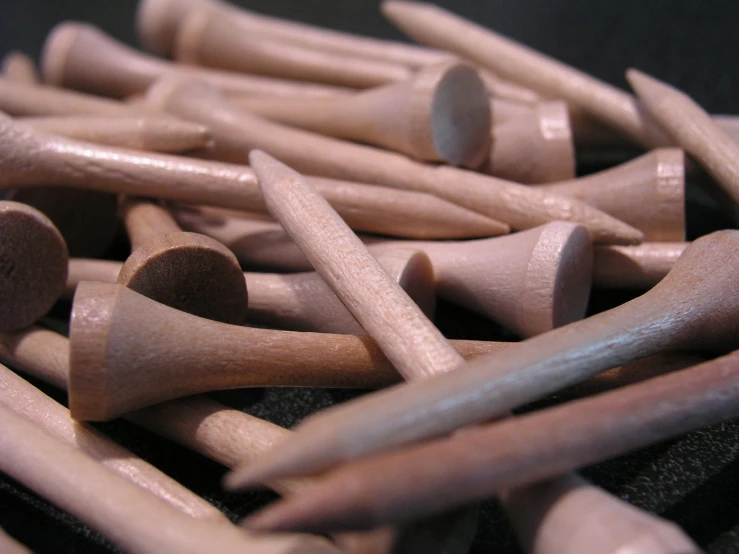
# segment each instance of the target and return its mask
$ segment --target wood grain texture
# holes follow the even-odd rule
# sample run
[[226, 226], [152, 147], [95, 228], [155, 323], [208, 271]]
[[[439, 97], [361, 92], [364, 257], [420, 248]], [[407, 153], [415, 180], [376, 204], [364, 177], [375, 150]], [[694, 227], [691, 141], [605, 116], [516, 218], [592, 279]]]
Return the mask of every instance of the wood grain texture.
[[68, 410], [16, 375], [4, 366], [0, 366], [0, 388], [4, 392], [0, 397], [0, 405], [33, 422], [60, 440], [86, 454], [111, 470], [163, 500], [180, 511], [195, 518], [224, 523], [229, 521], [222, 512], [154, 467], [92, 427], [75, 421], [70, 416]]
[[[153, 432], [178, 443], [228, 467], [233, 467], [240, 461], [258, 456], [284, 437], [290, 435], [289, 431], [266, 421], [201, 396], [174, 400], [126, 414], [127, 419]], [[467, 511], [460, 514], [434, 518], [417, 526], [413, 525], [396, 528], [384, 528], [362, 533], [337, 534], [332, 538], [342, 550], [354, 554], [450, 554], [466, 552], [477, 523], [477, 511]], [[69, 371], [69, 342], [67, 338], [54, 332], [38, 328], [33, 328], [13, 334], [0, 334], [0, 357], [32, 375], [65, 390]], [[310, 485], [304, 479], [271, 483], [272, 488], [282, 494], [289, 494]], [[476, 350], [472, 348], [465, 351], [469, 355]]]
[[411, 76], [411, 70], [404, 65], [367, 59], [336, 52], [329, 52], [266, 37], [262, 35], [245, 33], [238, 21], [228, 14], [204, 5], [189, 12], [179, 24], [172, 53], [175, 60], [182, 63], [215, 68], [242, 73], [268, 76], [361, 89], [404, 80]]
[[308, 180], [354, 230], [424, 240], [487, 237], [507, 234], [510, 230], [509, 226], [494, 219], [431, 194], [419, 192], [311, 176]]
[[557, 391], [556, 396], [561, 399], [569, 399], [590, 396], [644, 381], [662, 375], [699, 364], [706, 361], [706, 357], [694, 352], [678, 351], [669, 351], [644, 358], [605, 371], [564, 389]]
[[[355, 527], [359, 521], [369, 526], [421, 517], [491, 495], [504, 489], [534, 483], [571, 469], [599, 462], [678, 435], [737, 417], [739, 411], [739, 352], [721, 358], [614, 391], [464, 431], [452, 437], [365, 459], [341, 467], [321, 478], [308, 494], [294, 497], [283, 503], [285, 521], [293, 520], [288, 525], [276, 524], [280, 519], [277, 508], [263, 512], [264, 525], [257, 521], [248, 528], [263, 531], [268, 530], [318, 531], [329, 528], [335, 530]], [[514, 501], [523, 502], [533, 489], [516, 499], [517, 492], [512, 493]], [[635, 546], [649, 537], [631, 537]], [[572, 518], [571, 525], [581, 526], [581, 521]], [[318, 524], [295, 523], [321, 520]]]
[[364, 239], [373, 255], [401, 247], [421, 250], [429, 256], [434, 270], [439, 296], [490, 318], [523, 337], [530, 337], [583, 318], [587, 307], [592, 279], [592, 247], [586, 230], [581, 226], [563, 222], [555, 222], [505, 237], [460, 242], [392, 241], [369, 237]]
[[328, 554], [338, 552], [322, 540], [314, 537], [290, 535], [250, 536], [228, 523], [216, 523], [194, 519], [176, 510], [157, 498], [106, 469], [84, 454], [61, 442], [25, 419], [0, 406], [0, 452], [0, 470], [104, 535], [125, 551], [140, 554], [168, 552], [179, 552], [191, 554], [217, 551], [225, 553], [284, 554], [296, 552]]
[[[41, 184], [159, 198], [252, 211], [266, 210], [253, 170], [242, 165], [197, 160], [173, 155], [149, 153], [129, 149], [98, 145], [41, 133], [0, 114], [0, 187], [27, 187]], [[506, 234], [509, 226], [431, 195], [317, 178], [315, 184], [344, 217], [361, 230], [410, 238], [465, 238]]]
[[212, 139], [206, 127], [174, 118], [154, 115], [138, 116], [77, 116], [54, 116], [17, 118], [23, 123], [43, 132], [56, 134], [79, 140], [100, 144], [151, 151], [175, 153], [206, 147]]
[[[668, 276], [644, 295], [618, 307], [527, 340], [494, 355], [477, 360], [452, 374], [435, 376], [417, 383], [399, 385], [311, 416], [298, 426], [294, 435], [258, 462], [232, 475], [230, 483], [234, 486], [309, 472], [332, 466], [341, 461], [450, 432], [460, 427], [502, 416], [508, 410], [585, 379], [612, 366], [667, 350], [696, 348], [722, 350], [736, 348], [738, 306], [732, 294], [739, 265], [739, 231], [722, 231], [700, 238], [688, 247]], [[364, 432], [369, 417], [374, 423], [368, 437]], [[340, 442], [345, 433], [353, 438], [350, 444]]]
[[177, 232], [156, 236], [131, 253], [121, 269], [117, 282], [153, 300], [194, 315], [226, 323], [239, 324], [244, 320], [248, 298], [248, 293], [240, 266], [233, 253], [215, 239], [194, 233]]
[[41, 60], [42, 73], [46, 82], [51, 84], [116, 98], [124, 98], [134, 94], [143, 93], [158, 78], [165, 74], [177, 74], [208, 81], [222, 90], [235, 93], [273, 95], [296, 97], [330, 94], [334, 95], [342, 93], [341, 87], [303, 83], [259, 76], [250, 76], [228, 72], [179, 65], [141, 53], [117, 41], [92, 25], [75, 22], [62, 22], [52, 29], [44, 45]]
[[594, 287], [609, 288], [648, 289], [655, 285], [667, 275], [689, 244], [685, 242], [665, 242], [653, 243], [649, 242], [635, 247], [603, 246], [596, 247], [594, 251], [594, 264], [593, 283]]
[[39, 84], [40, 80], [35, 63], [31, 57], [24, 53], [19, 51], [11, 51], [6, 54], [0, 63], [0, 74], [11, 81], [31, 85]]
[[575, 153], [567, 106], [563, 101], [543, 101], [532, 104], [524, 104], [517, 101], [505, 100], [494, 97], [490, 99], [492, 116], [492, 142], [486, 163], [482, 168], [485, 172], [495, 176], [517, 182], [529, 184], [551, 182], [575, 178]]
[[484, 83], [477, 72], [469, 66], [455, 62], [421, 68], [413, 77], [400, 82], [350, 95], [328, 98], [307, 99], [297, 103], [287, 99], [260, 97], [232, 97], [231, 102], [265, 118], [325, 135], [372, 144], [401, 153], [422, 161], [443, 161], [450, 164], [476, 168], [481, 164], [490, 141], [489, 130], [491, 121], [489, 101]]
[[635, 159], [609, 169], [583, 177], [557, 183], [548, 183], [540, 188], [550, 192], [576, 198], [618, 218], [643, 232], [646, 241], [657, 242], [676, 242], [685, 240], [685, 164], [683, 151], [676, 148], [654, 150]]
[[560, 98], [583, 109], [587, 113], [637, 143], [648, 148], [670, 145], [671, 141], [654, 121], [641, 113], [633, 96], [569, 66], [485, 28], [428, 3], [396, 0], [384, 0], [381, 8], [384, 15], [394, 24], [416, 41], [448, 50], [473, 61], [502, 77], [530, 88], [549, 98]]
[[499, 179], [452, 167], [424, 165], [400, 155], [288, 127], [265, 120], [233, 105], [209, 85], [173, 78], [160, 80], [148, 93], [152, 105], [191, 120], [206, 124], [212, 131], [216, 141], [212, 156], [231, 161], [245, 163], [249, 151], [256, 148], [269, 152], [303, 173], [320, 175], [431, 193], [511, 225], [514, 229], [523, 230], [557, 219], [578, 222], [587, 226], [595, 242], [636, 243], [641, 242], [641, 233], [606, 214], [581, 202]]
[[739, 212], [739, 194], [739, 146], [729, 135], [713, 122], [710, 116], [695, 102], [682, 92], [639, 71], [632, 69], [627, 72], [627, 77], [644, 107], [674, 139], [689, 154], [713, 177], [724, 192], [728, 194], [735, 204], [733, 212]]
[[48, 312], [61, 294], [67, 275], [68, 250], [60, 232], [44, 214], [28, 205], [11, 201], [0, 201], [0, 300], [0, 330], [5, 331], [19, 330], [32, 324]]
[[250, 155], [250, 160], [257, 176], [269, 211], [279, 222], [341, 301], [378, 345], [401, 375], [407, 378], [414, 378], [454, 369], [464, 364], [463, 358], [454, 350], [403, 289], [392, 279], [351, 230], [300, 174], [261, 151], [255, 150]]
[[122, 216], [132, 244], [132, 252], [121, 268], [117, 278], [117, 282], [151, 299], [190, 314], [226, 323], [239, 324], [244, 321], [248, 299], [248, 293], [239, 262], [231, 251], [215, 239], [195, 233], [183, 232], [166, 209], [145, 199], [128, 197], [123, 201]]
[[[364, 330], [317, 272], [290, 274], [244, 273], [249, 290], [248, 320], [287, 329], [317, 332], [364, 334]], [[393, 281], [397, 282], [400, 286], [429, 319], [433, 319], [436, 305], [436, 286], [433, 267], [427, 255], [422, 252], [408, 249], [398, 249], [378, 255], [377, 260]]]
[[[70, 410], [75, 418], [85, 420], [109, 419], [137, 408], [174, 398], [208, 391], [260, 386], [299, 386], [361, 388], [377, 388], [396, 383], [399, 379], [397, 371], [372, 341], [362, 336], [280, 331], [234, 326], [200, 318], [160, 304], [124, 287], [114, 284], [83, 282], [78, 286], [74, 302], [70, 334], [72, 350], [70, 356]], [[500, 349], [502, 344], [474, 341], [454, 341], [463, 356], [472, 357]]]
[[144, 0], [139, 3], [137, 14], [137, 28], [140, 41], [147, 50], [163, 55], [171, 54], [177, 30], [183, 19], [192, 10], [207, 6], [229, 16], [240, 25], [244, 32], [251, 35], [263, 36], [288, 43], [326, 51], [415, 67], [419, 67], [449, 60], [451, 56], [445, 52], [410, 44], [356, 35], [258, 14], [227, 2], [194, 0]]

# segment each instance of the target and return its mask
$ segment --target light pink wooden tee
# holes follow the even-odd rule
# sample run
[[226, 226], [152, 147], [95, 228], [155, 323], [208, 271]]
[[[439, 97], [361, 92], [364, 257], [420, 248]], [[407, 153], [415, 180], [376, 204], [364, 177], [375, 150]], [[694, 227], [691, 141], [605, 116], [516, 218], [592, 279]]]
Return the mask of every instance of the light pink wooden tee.
[[563, 101], [544, 101], [529, 105], [519, 102], [494, 98], [490, 99], [492, 116], [492, 142], [487, 161], [482, 168], [486, 173], [517, 182], [529, 184], [551, 182], [575, 178], [575, 153], [567, 106]]
[[[305, 420], [291, 438], [257, 463], [233, 475], [232, 483], [237, 484], [298, 474], [332, 466], [340, 461], [452, 431], [460, 427], [503, 415], [505, 411], [575, 383], [615, 365], [667, 350], [698, 348], [721, 351], [736, 348], [739, 323], [737, 297], [733, 295], [739, 264], [739, 231], [721, 231], [698, 239], [687, 248], [667, 277], [645, 294], [623, 305], [516, 344], [502, 352], [470, 363], [453, 374], [442, 374], [422, 381], [397, 386], [324, 411]], [[368, 418], [372, 419], [371, 437], [359, 438]], [[344, 432], [353, 437], [351, 444], [341, 443], [340, 438]]]
[[642, 105], [681, 147], [701, 164], [704, 169], [715, 179], [721, 189], [732, 199], [735, 218], [739, 213], [739, 146], [726, 132], [713, 122], [710, 115], [688, 96], [680, 91], [641, 72], [632, 69], [627, 72], [627, 78], [637, 94]]
[[[247, 166], [199, 160], [186, 157], [145, 152], [78, 141], [40, 132], [0, 114], [0, 187], [27, 187], [39, 185], [70, 187], [148, 197], [155, 197], [199, 204], [206, 203], [227, 208], [262, 211], [266, 208], [253, 171]], [[315, 179], [315, 184], [351, 224], [364, 231], [415, 238], [457, 238], [491, 236], [508, 233], [508, 226], [478, 213], [425, 193], [384, 188], [329, 179]]]
[[[228, 523], [226, 516], [216, 508], [151, 465], [92, 427], [77, 422], [70, 417], [68, 410], [5, 367], [0, 365], [0, 383], [3, 393], [0, 397], [0, 405], [35, 423], [60, 440], [86, 454], [114, 472], [120, 475], [184, 513], [196, 518], [222, 523]], [[63, 336], [50, 334], [59, 343], [66, 342]], [[52, 351], [46, 354], [53, 357], [55, 344], [47, 345]]]
[[439, 296], [491, 318], [523, 337], [530, 337], [583, 318], [587, 307], [592, 279], [592, 247], [586, 230], [581, 226], [563, 222], [554, 222], [546, 225], [504, 237], [461, 242], [399, 241], [365, 238], [371, 252], [376, 254], [400, 247], [423, 250], [429, 257], [435, 272]]
[[659, 148], [618, 166], [580, 178], [556, 183], [548, 183], [538, 188], [551, 192], [573, 197], [592, 205], [612, 215], [642, 231], [647, 242], [676, 242], [685, 240], [685, 162], [683, 150], [675, 148]]
[[244, 163], [252, 149], [264, 149], [302, 172], [338, 178], [348, 178], [402, 189], [428, 192], [509, 224], [515, 229], [524, 230], [557, 219], [582, 223], [588, 228], [595, 242], [618, 243], [641, 243], [641, 233], [602, 212], [576, 200], [548, 193], [529, 187], [452, 167], [421, 164], [401, 155], [318, 135], [265, 120], [233, 105], [214, 89], [203, 83], [186, 82], [181, 79], [173, 78], [160, 80], [148, 93], [153, 106], [207, 125], [215, 136], [216, 146], [210, 154], [221, 159]]
[[183, 19], [191, 11], [207, 6], [217, 10], [239, 24], [246, 34], [261, 36], [295, 45], [362, 58], [406, 65], [415, 68], [449, 60], [452, 56], [448, 53], [420, 46], [356, 35], [259, 14], [228, 2], [216, 0], [142, 0], [138, 6], [136, 22], [139, 38], [145, 49], [161, 55], [171, 54], [176, 33]]
[[404, 65], [360, 58], [339, 53], [328, 52], [269, 38], [258, 34], [246, 33], [234, 17], [206, 5], [190, 11], [179, 24], [173, 49], [173, 56], [178, 62], [249, 74], [261, 75], [342, 86], [361, 89], [404, 80], [410, 77], [412, 71]]
[[254, 554], [333, 553], [338, 552], [323, 540], [315, 537], [292, 535], [250, 536], [229, 523], [216, 523], [192, 518], [178, 511], [154, 496], [106, 469], [89, 457], [55, 438], [24, 418], [0, 406], [0, 470], [104, 535], [125, 551], [137, 554], [152, 554], [164, 552], [179, 552], [185, 554], [220, 552], [226, 554], [250, 552]]
[[416, 41], [448, 50], [474, 62], [504, 78], [528, 87], [548, 98], [558, 98], [580, 108], [586, 113], [636, 143], [649, 148], [669, 145], [671, 141], [654, 121], [641, 112], [633, 96], [567, 65], [430, 3], [395, 0], [384, 0], [381, 8], [384, 15], [394, 24]]
[[181, 65], [141, 53], [108, 36], [95, 26], [79, 22], [67, 21], [59, 24], [52, 29], [45, 42], [40, 63], [45, 81], [51, 84], [117, 98], [123, 98], [143, 92], [158, 78], [166, 74], [186, 75], [190, 78], [205, 80], [222, 90], [234, 93], [272, 95], [296, 97], [340, 94], [345, 91], [340, 87], [299, 82]]
[[489, 101], [484, 83], [477, 72], [470, 66], [455, 61], [421, 68], [413, 76], [400, 82], [349, 95], [326, 98], [306, 99], [298, 103], [288, 99], [261, 97], [231, 97], [232, 102], [268, 119], [326, 135], [375, 145], [404, 154], [422, 161], [443, 161], [450, 164], [476, 168], [483, 162], [489, 148], [491, 119]]

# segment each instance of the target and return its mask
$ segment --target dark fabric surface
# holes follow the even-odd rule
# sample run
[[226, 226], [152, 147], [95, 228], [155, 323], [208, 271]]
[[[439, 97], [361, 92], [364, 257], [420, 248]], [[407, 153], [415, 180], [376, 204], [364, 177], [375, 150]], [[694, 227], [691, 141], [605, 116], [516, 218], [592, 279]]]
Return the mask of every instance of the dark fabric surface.
[[[513, 2], [469, 0], [437, 2], [618, 86], [625, 86], [623, 71], [632, 65], [680, 87], [714, 113], [738, 113], [739, 66], [735, 63], [735, 36], [739, 19], [739, 3], [728, 0], [690, 1], [520, 0]], [[583, 470], [582, 474], [617, 496], [678, 523], [710, 554], [739, 553], [739, 425], [729, 422]], [[4, 3], [0, 27], [1, 50], [19, 49], [37, 56], [49, 28], [65, 18], [92, 21], [117, 37], [134, 44], [133, 22], [136, 2], [26, 0]], [[11, 480], [0, 476], [0, 526], [39, 553], [91, 553], [116, 551], [106, 540]], [[222, 493], [219, 485], [223, 467], [121, 421], [99, 427], [171, 476], [225, 510], [235, 520], [275, 497], [266, 491], [239, 496]], [[393, 38], [401, 38], [380, 16], [376, 2], [328, 0], [313, 2], [250, 0], [251, 9], [364, 34]], [[358, 393], [343, 391], [285, 389], [260, 391], [233, 391], [216, 395], [219, 400], [285, 426], [291, 426], [310, 412], [347, 399]], [[471, 552], [518, 553], [514, 536], [495, 500], [482, 506], [478, 534]], [[455, 338], [498, 339], [511, 336], [467, 312], [442, 303], [436, 321], [447, 336]], [[729, 224], [696, 188], [689, 191], [689, 233], [691, 238]], [[601, 292], [593, 297], [591, 311], [599, 311], [628, 299], [629, 294]], [[62, 327], [69, 306], [58, 306], [46, 324]], [[581, 171], [591, 171], [603, 166], [604, 161], [590, 157], [582, 159]], [[126, 243], [121, 241], [110, 255], [125, 257]]]

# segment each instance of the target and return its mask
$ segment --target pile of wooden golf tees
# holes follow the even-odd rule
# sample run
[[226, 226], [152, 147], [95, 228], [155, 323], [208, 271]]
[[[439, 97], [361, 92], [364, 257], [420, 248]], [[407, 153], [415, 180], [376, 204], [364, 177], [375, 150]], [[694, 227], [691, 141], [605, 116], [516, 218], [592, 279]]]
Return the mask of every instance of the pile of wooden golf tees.
[[[739, 125], [730, 117], [711, 117], [686, 95], [636, 70], [626, 72], [633, 96], [431, 4], [384, 0], [381, 12], [420, 46], [354, 36], [259, 15], [216, 0], [140, 0], [137, 25], [144, 53], [125, 46], [88, 23], [65, 22], [50, 30], [38, 69], [20, 52], [6, 56], [0, 83], [0, 180], [8, 200], [0, 202], [0, 362], [0, 400], [0, 472], [71, 515], [125, 552], [374, 553], [467, 552], [474, 538], [480, 502], [496, 497], [524, 551], [539, 553], [686, 553], [700, 550], [679, 526], [614, 496], [573, 472], [739, 415], [739, 258], [739, 231], [721, 230], [685, 243], [685, 175], [691, 171], [735, 218], [739, 213], [739, 148], [732, 137]], [[356, 389], [351, 399], [309, 416], [291, 432], [203, 394], [258, 386]], [[187, 474], [185, 450], [168, 442], [147, 462], [88, 424], [122, 418], [215, 461], [191, 490], [164, 473]], [[643, 150], [637, 158], [584, 177], [575, 176], [575, 149], [630, 145]], [[434, 322], [437, 296], [458, 327], [475, 328], [477, 340], [448, 340]], [[633, 300], [599, 312], [589, 307], [591, 287], [629, 290]], [[12, 538], [0, 532], [0, 552], [27, 552]], [[38, 389], [68, 391], [68, 409]], [[272, 499], [245, 489], [269, 487], [283, 497]], [[202, 498], [220, 486], [223, 477], [218, 507]], [[69, 325], [51, 331], [48, 324], [70, 313]], [[139, 437], [128, 422], [115, 435]]]

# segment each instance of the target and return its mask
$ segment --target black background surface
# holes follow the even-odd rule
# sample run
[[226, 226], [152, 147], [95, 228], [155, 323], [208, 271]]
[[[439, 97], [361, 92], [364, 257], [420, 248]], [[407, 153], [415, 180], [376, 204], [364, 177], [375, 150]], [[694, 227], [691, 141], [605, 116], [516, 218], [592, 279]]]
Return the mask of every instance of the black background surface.
[[[713, 113], [739, 113], [737, 95], [739, 76], [736, 41], [739, 26], [739, 2], [729, 0], [691, 1], [675, 0], [623, 1], [587, 0], [447, 1], [436, 3], [484, 24], [618, 86], [625, 87], [624, 69], [634, 66], [683, 89]], [[727, 423], [583, 470], [583, 474], [615, 495], [676, 522], [709, 553], [739, 553], [739, 425]], [[37, 56], [47, 32], [56, 23], [65, 19], [90, 20], [121, 40], [134, 44], [135, 1], [83, 1], [24, 0], [4, 3], [0, 23], [0, 53], [16, 48]], [[0, 476], [0, 525], [38, 553], [108, 552], [115, 551], [105, 540], [16, 483]], [[274, 496], [269, 492], [230, 497], [218, 490], [223, 467], [137, 429], [124, 421], [100, 426], [124, 444], [190, 488], [210, 499], [236, 520]], [[354, 32], [397, 39], [402, 36], [381, 18], [376, 1], [249, 1], [251, 9]], [[260, 391], [234, 391], [217, 395], [218, 399], [288, 427], [312, 411], [351, 397], [355, 392], [287, 389]], [[473, 552], [518, 552], [514, 537], [495, 501], [484, 503]], [[501, 331], [461, 310], [442, 304], [436, 322], [452, 338], [500, 339]], [[725, 220], [700, 200], [688, 204], [690, 238], [725, 224]], [[617, 304], [630, 296], [619, 293], [597, 293], [593, 299], [593, 311]], [[58, 306], [47, 324], [56, 325], [65, 318], [69, 306]], [[112, 252], [113, 257], [125, 255], [126, 246], [122, 241]], [[582, 170], [593, 170], [598, 164], [588, 163]]]

